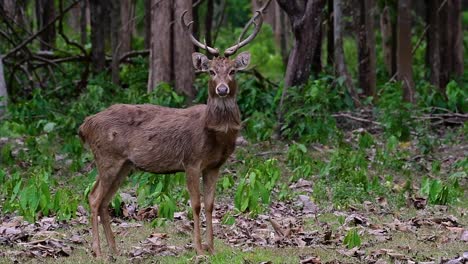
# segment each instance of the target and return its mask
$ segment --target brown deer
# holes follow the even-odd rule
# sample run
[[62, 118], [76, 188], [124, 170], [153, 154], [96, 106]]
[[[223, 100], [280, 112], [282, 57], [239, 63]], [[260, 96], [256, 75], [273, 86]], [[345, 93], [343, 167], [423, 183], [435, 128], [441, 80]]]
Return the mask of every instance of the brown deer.
[[[209, 73], [211, 77], [209, 81], [207, 105], [194, 105], [184, 110], [153, 105], [134, 105], [118, 104], [85, 119], [79, 130], [79, 134], [83, 141], [89, 145], [94, 155], [98, 171], [96, 182], [89, 196], [93, 239], [92, 248], [95, 256], [101, 256], [98, 222], [100, 218], [108, 244], [114, 254], [117, 253], [114, 237], [111, 229], [108, 205], [117, 189], [133, 168], [155, 173], [163, 173], [185, 172], [188, 191], [193, 212], [194, 226], [194, 244], [197, 254], [203, 254], [203, 249], [214, 252], [212, 216], [216, 183], [220, 168], [234, 151], [236, 139], [241, 128], [240, 112], [236, 101], [237, 87], [235, 76], [237, 71], [245, 69], [250, 61], [250, 53], [241, 52], [234, 61], [228, 57], [253, 40], [259, 31], [263, 20], [261, 15], [266, 4], [249, 22], [242, 33], [237, 44], [224, 51], [224, 57], [220, 57], [218, 50], [201, 43], [190, 33], [190, 38], [194, 45], [206, 50], [215, 57], [211, 60], [201, 53], [193, 53], [192, 57], [194, 66], [197, 71]], [[200, 176], [203, 182], [207, 245], [202, 247], [200, 232]], [[251, 23], [255, 25], [253, 33], [241, 41]], [[184, 24], [185, 11], [181, 18], [182, 25], [188, 32], [192, 23]]]

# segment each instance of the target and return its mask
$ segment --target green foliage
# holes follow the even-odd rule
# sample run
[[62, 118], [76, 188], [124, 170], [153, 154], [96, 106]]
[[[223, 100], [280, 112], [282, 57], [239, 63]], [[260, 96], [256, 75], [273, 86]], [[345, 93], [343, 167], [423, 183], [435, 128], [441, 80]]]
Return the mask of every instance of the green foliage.
[[160, 218], [173, 219], [174, 213], [177, 209], [177, 203], [181, 201], [184, 205], [188, 198], [188, 194], [185, 187], [185, 176], [183, 173], [179, 173], [166, 175], [155, 175], [150, 173], [142, 172], [136, 174], [133, 178], [134, 185], [137, 185], [137, 195], [138, 203], [142, 206], [149, 206], [155, 204], [159, 204], [159, 210], [158, 214]]
[[422, 180], [421, 189], [421, 194], [427, 197], [430, 204], [434, 204], [445, 205], [453, 203], [460, 197], [464, 194], [459, 184], [458, 179], [453, 179], [451, 183], [445, 183], [438, 179], [430, 179], [426, 177]]
[[384, 125], [385, 133], [388, 137], [393, 136], [397, 137], [400, 141], [408, 141], [410, 137], [410, 128], [412, 128], [412, 122], [411, 117], [412, 109], [412, 105], [403, 101], [403, 91], [400, 83], [387, 83], [380, 92], [378, 106], [379, 121]]
[[285, 124], [282, 128], [283, 133], [287, 138], [299, 140], [303, 142], [320, 142], [324, 143], [329, 141], [335, 134], [336, 130], [335, 120], [329, 113], [344, 108], [348, 102], [345, 95], [339, 92], [336, 86], [334, 89], [331, 84], [332, 79], [326, 76], [319, 79], [313, 80], [301, 88], [295, 87], [288, 88], [289, 94], [284, 108], [289, 110], [284, 115]]
[[17, 211], [24, 216], [26, 220], [33, 222], [37, 217], [38, 212], [46, 216], [53, 214], [57, 216], [59, 220], [67, 220], [74, 216], [78, 205], [78, 199], [73, 195], [71, 191], [65, 188], [60, 188], [53, 195], [50, 189], [51, 186], [57, 186], [56, 182], [50, 178], [50, 173], [43, 170], [39, 170], [32, 173], [30, 179], [25, 179], [19, 172], [12, 174], [8, 179], [4, 171], [0, 172], [0, 178], [4, 179], [4, 184], [1, 189], [1, 194], [7, 198], [3, 206], [4, 212], [13, 212]]
[[269, 159], [264, 162], [256, 162], [256, 166], [249, 169], [243, 178], [240, 179], [234, 199], [235, 208], [242, 212], [250, 211], [255, 214], [260, 212], [263, 210], [262, 205], [269, 205], [272, 190], [274, 189], [280, 176], [280, 170], [278, 166], [278, 161], [275, 159]]
[[343, 244], [347, 246], [348, 249], [351, 249], [355, 247], [359, 247], [361, 244], [361, 239], [356, 228], [351, 228], [347, 233], [343, 241]]
[[301, 178], [306, 179], [311, 177], [313, 170], [314, 165], [312, 160], [308, 153], [308, 151], [305, 145], [298, 143], [294, 143], [296, 144], [291, 145], [288, 150], [287, 155], [288, 166], [292, 169], [292, 175], [289, 182], [295, 182]]

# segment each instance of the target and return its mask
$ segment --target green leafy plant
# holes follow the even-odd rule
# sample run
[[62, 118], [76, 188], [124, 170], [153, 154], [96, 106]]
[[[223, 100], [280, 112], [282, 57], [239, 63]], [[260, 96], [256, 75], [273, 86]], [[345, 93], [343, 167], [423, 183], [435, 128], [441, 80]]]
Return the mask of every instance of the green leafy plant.
[[446, 205], [454, 202], [464, 193], [461, 189], [459, 184], [458, 179], [453, 180], [452, 183], [445, 183], [440, 180], [436, 179], [430, 179], [425, 177], [422, 182], [420, 191], [422, 195], [427, 196], [429, 204], [433, 204]]
[[234, 199], [235, 206], [239, 211], [244, 212], [249, 211], [255, 213], [262, 211], [262, 205], [268, 205], [270, 202], [271, 193], [277, 182], [280, 176], [280, 170], [278, 166], [278, 161], [275, 159], [270, 159], [258, 164], [257, 168], [249, 169], [245, 176], [240, 179]]
[[351, 228], [347, 233], [343, 241], [343, 244], [347, 246], [348, 249], [350, 249], [355, 247], [359, 247], [361, 244], [361, 239], [356, 228]]

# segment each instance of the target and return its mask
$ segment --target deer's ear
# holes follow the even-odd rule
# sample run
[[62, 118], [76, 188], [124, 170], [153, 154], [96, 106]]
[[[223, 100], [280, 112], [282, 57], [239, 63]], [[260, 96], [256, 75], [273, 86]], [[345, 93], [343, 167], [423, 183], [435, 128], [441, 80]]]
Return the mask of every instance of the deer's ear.
[[251, 56], [249, 52], [242, 52], [236, 57], [235, 62], [236, 70], [243, 70], [247, 68], [250, 63], [250, 58]]
[[196, 52], [195, 51], [192, 55], [193, 64], [195, 69], [195, 70], [204, 72], [208, 71], [209, 67], [209, 60], [204, 54]]

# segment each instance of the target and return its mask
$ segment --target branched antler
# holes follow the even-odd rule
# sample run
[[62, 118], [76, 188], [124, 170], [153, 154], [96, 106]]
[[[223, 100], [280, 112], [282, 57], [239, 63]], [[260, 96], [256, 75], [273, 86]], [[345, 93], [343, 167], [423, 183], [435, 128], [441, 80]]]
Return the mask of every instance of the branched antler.
[[194, 45], [200, 48], [205, 50], [214, 56], [219, 56], [219, 52], [218, 49], [207, 46], [207, 45], [205, 42], [204, 44], [199, 41], [194, 37], [192, 31], [191, 33], [190, 26], [195, 22], [193, 21], [189, 22], [187, 25], [185, 22], [184, 17], [188, 11], [186, 10], [185, 10], [182, 15], [181, 18], [181, 25], [183, 26], [184, 30], [188, 32], [191, 40]]
[[[263, 22], [263, 14], [264, 10], [268, 7], [271, 1], [272, 0], [268, 0], [259, 10], [257, 10], [255, 14], [246, 25], [238, 39], [237, 44], [231, 47], [230, 47], [224, 51], [224, 57], [228, 57], [232, 55], [237, 52], [237, 50], [251, 42], [256, 36], [259, 32]], [[254, 30], [251, 35], [249, 35], [245, 40], [241, 41], [244, 36], [252, 24], [254, 24]], [[255, 21], [258, 19], [258, 22]]]

